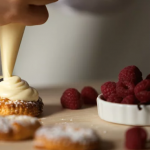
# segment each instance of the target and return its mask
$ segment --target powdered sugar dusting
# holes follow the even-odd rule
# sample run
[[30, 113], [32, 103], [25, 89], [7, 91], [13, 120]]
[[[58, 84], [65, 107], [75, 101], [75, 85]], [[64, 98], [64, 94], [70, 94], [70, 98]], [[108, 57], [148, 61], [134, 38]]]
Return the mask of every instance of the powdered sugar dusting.
[[20, 116], [15, 115], [12, 115], [5, 117], [10, 121], [11, 125], [13, 123], [17, 123], [23, 126], [27, 126], [33, 124], [35, 124], [37, 122], [37, 118], [32, 117], [23, 115], [18, 115]]
[[13, 128], [12, 124], [15, 123], [17, 123], [23, 126], [26, 126], [34, 124], [38, 121], [37, 119], [32, 117], [27, 116], [23, 116], [9, 115], [11, 116], [1, 117], [0, 118], [0, 132], [7, 133], [12, 129], [13, 129]]
[[2, 97], [0, 97], [1, 101], [0, 99], [0, 105], [3, 104], [8, 105], [12, 105], [16, 107], [19, 107], [21, 105], [25, 105], [26, 107], [30, 106], [34, 106], [39, 105], [37, 104], [42, 102], [42, 101], [40, 97], [39, 98], [37, 101], [30, 101], [16, 100], [13, 101]]
[[83, 128], [75, 126], [67, 125], [54, 125], [56, 126], [43, 127], [39, 129], [36, 133], [36, 136], [43, 136], [47, 138], [52, 140], [56, 140], [56, 141], [61, 139], [63, 138], [67, 138], [67, 139], [69, 138], [72, 142], [77, 143], [85, 144], [90, 142], [94, 142], [98, 141], [99, 138], [98, 137], [94, 130], [93, 130], [89, 128]]
[[8, 120], [9, 119], [7, 119], [4, 117], [0, 117], [0, 132], [8, 133], [11, 129], [11, 125]]

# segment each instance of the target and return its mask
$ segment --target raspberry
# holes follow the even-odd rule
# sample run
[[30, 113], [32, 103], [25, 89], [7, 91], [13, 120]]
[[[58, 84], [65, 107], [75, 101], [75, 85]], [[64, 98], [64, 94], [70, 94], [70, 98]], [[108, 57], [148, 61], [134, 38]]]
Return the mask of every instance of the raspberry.
[[67, 89], [63, 94], [61, 98], [61, 103], [64, 108], [73, 109], [80, 109], [82, 105], [81, 97], [79, 92], [75, 89], [73, 88], [69, 88], [71, 89]]
[[81, 92], [81, 96], [83, 101], [84, 101], [85, 104], [96, 105], [96, 98], [98, 97], [98, 93], [97, 92], [94, 88], [87, 86], [88, 87], [84, 87]]
[[106, 100], [111, 94], [116, 93], [116, 83], [114, 82], [109, 82], [111, 81], [104, 83], [101, 87], [101, 91], [103, 94], [103, 96]]
[[135, 87], [134, 83], [133, 83], [126, 81], [121, 81], [123, 82], [118, 82], [116, 87], [116, 91], [118, 95], [119, 96], [123, 98], [129, 95], [134, 95], [134, 87]]
[[117, 95], [117, 94], [114, 94], [110, 95], [107, 99], [108, 102], [117, 103], [121, 103], [122, 99], [122, 98]]
[[131, 149], [144, 149], [145, 147], [145, 145], [147, 137], [147, 133], [143, 128], [137, 127], [136, 127], [129, 129], [126, 133], [126, 139], [125, 144], [126, 148]]
[[147, 75], [146, 79], [150, 79], [150, 74], [148, 75]]
[[142, 80], [142, 74], [140, 70], [135, 66], [130, 66], [126, 67], [122, 70], [121, 71], [119, 74], [119, 81], [126, 81], [131, 82], [135, 84], [136, 84]]
[[150, 102], [150, 80], [146, 79], [137, 84], [134, 90], [135, 95], [138, 100], [142, 103], [145, 103]]
[[126, 97], [122, 100], [122, 102], [120, 103], [125, 104], [137, 104], [138, 102], [138, 101], [134, 95], [130, 95]]

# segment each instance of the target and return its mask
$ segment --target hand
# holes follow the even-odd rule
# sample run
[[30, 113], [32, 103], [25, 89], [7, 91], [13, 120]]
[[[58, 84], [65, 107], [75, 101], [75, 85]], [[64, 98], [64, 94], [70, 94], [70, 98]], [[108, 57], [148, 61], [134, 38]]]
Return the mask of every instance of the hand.
[[0, 0], [0, 25], [3, 25], [11, 23], [18, 23], [26, 25], [37, 25], [42, 24], [46, 22], [48, 18], [48, 13], [47, 9], [45, 5], [51, 3], [58, 1], [56, 0]]

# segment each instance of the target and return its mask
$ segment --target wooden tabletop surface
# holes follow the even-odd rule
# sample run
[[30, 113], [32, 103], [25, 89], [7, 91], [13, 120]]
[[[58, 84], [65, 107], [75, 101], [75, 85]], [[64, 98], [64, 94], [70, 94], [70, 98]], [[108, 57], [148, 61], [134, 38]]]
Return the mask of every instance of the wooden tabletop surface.
[[[102, 82], [93, 82], [86, 84], [82, 83], [78, 84], [73, 84], [68, 86], [50, 87], [52, 88], [39, 89], [40, 96], [41, 96], [45, 104], [44, 109], [43, 115], [40, 118], [41, 121], [43, 125], [58, 124], [64, 124], [68, 123], [73, 124], [77, 124], [83, 126], [87, 126], [95, 129], [100, 136], [101, 140], [101, 149], [99, 150], [124, 150], [124, 138], [125, 132], [130, 126], [119, 125], [106, 122], [100, 119], [97, 112], [97, 108], [96, 106], [90, 107], [85, 107], [79, 110], [75, 110], [63, 109], [60, 104], [60, 99], [61, 95], [66, 88], [71, 87], [77, 88], [80, 92], [84, 85], [90, 85], [94, 87], [100, 92], [100, 86]], [[13, 142], [1, 142], [0, 145], [0, 149], [3, 150], [34, 150], [33, 145], [33, 141], [31, 140], [25, 140], [27, 141]], [[146, 128], [149, 132], [150, 131], [148, 127]]]

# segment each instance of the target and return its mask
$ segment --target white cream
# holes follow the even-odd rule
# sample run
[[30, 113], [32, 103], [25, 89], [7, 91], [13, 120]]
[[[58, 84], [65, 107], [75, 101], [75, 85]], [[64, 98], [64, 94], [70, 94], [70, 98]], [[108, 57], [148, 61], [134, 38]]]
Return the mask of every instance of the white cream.
[[24, 25], [14, 24], [10, 24], [8, 25], [2, 26], [0, 30], [0, 38], [1, 52], [2, 66], [4, 82], [0, 82], [0, 97], [7, 98], [11, 100], [19, 100], [30, 101], [34, 101], [38, 100], [39, 96], [37, 91], [34, 88], [30, 87], [26, 81], [21, 80], [21, 78], [16, 76], [12, 76], [13, 71], [18, 53], [20, 45], [23, 35], [25, 27]]
[[1, 82], [0, 83], [0, 96], [3, 98], [9, 98], [11, 100], [15, 100], [13, 101], [17, 100], [32, 101], [38, 100], [39, 96], [38, 97], [38, 93], [34, 88], [30, 87], [28, 83], [17, 76], [13, 76], [11, 77], [5, 78], [5, 80]]

